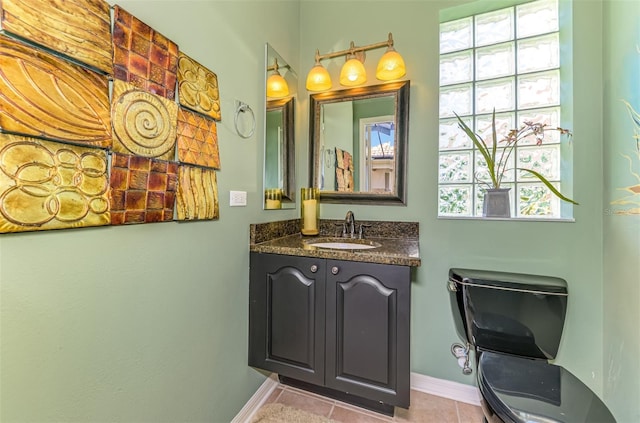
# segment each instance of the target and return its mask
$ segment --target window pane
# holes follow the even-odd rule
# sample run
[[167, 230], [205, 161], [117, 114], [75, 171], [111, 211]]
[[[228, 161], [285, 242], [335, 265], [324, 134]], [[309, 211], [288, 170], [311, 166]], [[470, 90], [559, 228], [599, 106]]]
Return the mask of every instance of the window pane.
[[[546, 178], [551, 181], [560, 179], [560, 155], [559, 144], [546, 147], [526, 147], [518, 149], [518, 167], [531, 169], [541, 174]], [[539, 180], [528, 172], [519, 171], [518, 180]]]
[[[471, 141], [459, 126], [457, 119], [449, 119], [445, 120], [441, 120], [439, 124], [439, 146], [440, 150], [448, 150], [468, 148], [472, 148], [473, 145]], [[463, 119], [469, 126], [470, 124], [467, 119]]]
[[471, 30], [472, 26], [472, 18], [467, 18], [440, 24], [440, 53], [446, 53], [470, 48], [472, 45], [472, 34]]
[[464, 82], [470, 82], [473, 78], [473, 69], [472, 50], [468, 50], [464, 52], [441, 56], [440, 61], [440, 86]]
[[550, 69], [559, 67], [559, 42], [558, 33], [548, 35], [534, 38], [518, 42], [518, 73], [523, 73]]
[[471, 182], [471, 151], [466, 152], [450, 153], [441, 153], [439, 159], [439, 180], [441, 183], [446, 182]]
[[[519, 113], [519, 127], [523, 127], [524, 122], [538, 123], [547, 125], [546, 127], [550, 129], [560, 127], [560, 108], [550, 108], [548, 109], [540, 109]], [[551, 144], [560, 142], [560, 132], [555, 130], [547, 130], [543, 135], [543, 144]], [[532, 133], [522, 139], [518, 144], [523, 146], [528, 145], [535, 145], [537, 142], [535, 135]]]
[[[499, 146], [504, 146], [504, 140], [512, 128], [514, 128], [515, 117], [515, 113], [501, 113], [495, 115], [496, 132], [496, 136]], [[482, 138], [488, 146], [493, 145], [492, 122], [492, 115], [483, 115], [476, 118], [476, 131]]]
[[517, 36], [521, 38], [560, 30], [559, 29], [558, 20], [558, 7], [557, 0], [549, 0], [545, 1], [537, 1], [521, 5], [516, 7], [517, 23]]
[[518, 216], [523, 217], [531, 216], [532, 217], [560, 217], [560, 208], [559, 199], [555, 196], [541, 183], [530, 184], [519, 184], [518, 193]]
[[507, 44], [494, 45], [476, 50], [476, 75], [477, 79], [486, 79], [512, 75], [515, 73], [515, 66], [514, 43], [505, 43]]
[[446, 88], [440, 88], [440, 96], [439, 113], [440, 117], [453, 117], [455, 112], [459, 115], [468, 115], [472, 113], [471, 103], [472, 105], [472, 88], [471, 84], [467, 84]]
[[456, 215], [471, 216], [471, 195], [472, 185], [445, 185], [439, 187], [439, 215]]
[[505, 9], [479, 15], [476, 17], [475, 26], [476, 45], [480, 46], [512, 40], [514, 32], [513, 13], [512, 8]]
[[[513, 153], [512, 155], [507, 154], [503, 148], [497, 149], [496, 161], [501, 163], [501, 168], [506, 170], [500, 182], [512, 182], [514, 179], [514, 164], [515, 162]], [[474, 176], [477, 182], [486, 187], [487, 184], [492, 185], [491, 178], [489, 174], [486, 162], [481, 153], [477, 150], [475, 150], [476, 164]]]
[[484, 82], [478, 82], [476, 85], [476, 113], [490, 113], [494, 110], [499, 111], [511, 110], [514, 109], [514, 94], [515, 90], [514, 85], [514, 78], [507, 78], [505, 79], [488, 81]]
[[520, 77], [518, 89], [518, 108], [525, 108], [540, 107], [554, 105], [558, 105], [560, 100], [560, 79], [558, 70], [549, 72], [541, 73]]

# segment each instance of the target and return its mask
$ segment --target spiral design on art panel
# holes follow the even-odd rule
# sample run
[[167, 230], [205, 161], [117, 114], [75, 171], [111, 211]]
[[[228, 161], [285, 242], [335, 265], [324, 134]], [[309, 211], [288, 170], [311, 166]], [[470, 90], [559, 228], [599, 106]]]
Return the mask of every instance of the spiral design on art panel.
[[115, 135], [128, 152], [145, 157], [161, 157], [175, 146], [177, 119], [177, 107], [170, 109], [168, 103], [158, 96], [142, 91], [126, 91], [115, 101], [112, 110], [112, 118]]

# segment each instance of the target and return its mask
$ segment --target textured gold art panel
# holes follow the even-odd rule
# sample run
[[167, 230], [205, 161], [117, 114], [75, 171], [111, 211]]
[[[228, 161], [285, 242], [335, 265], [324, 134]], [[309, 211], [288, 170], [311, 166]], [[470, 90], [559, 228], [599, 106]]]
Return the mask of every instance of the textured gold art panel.
[[217, 75], [193, 59], [179, 51], [178, 72], [178, 89], [179, 103], [185, 107], [210, 117], [218, 121], [221, 121], [221, 114], [219, 94]]
[[114, 153], [112, 157], [110, 181], [111, 187], [111, 224], [116, 225], [161, 222], [171, 221], [173, 219], [178, 167], [177, 163], [136, 156], [125, 155]]
[[177, 199], [177, 220], [211, 220], [219, 218], [219, 209], [218, 194], [216, 172], [210, 169], [183, 165], [179, 165], [179, 175]]
[[176, 75], [178, 63], [178, 45], [120, 7], [116, 5], [114, 9], [113, 48], [114, 77], [118, 79], [132, 84], [142, 90], [170, 99], [175, 100]]
[[0, 129], [4, 131], [98, 147], [109, 147], [111, 143], [110, 107], [107, 78], [104, 76], [45, 52], [31, 47], [4, 36], [0, 36]]
[[113, 151], [125, 154], [131, 154], [168, 160], [174, 160], [177, 128], [178, 105], [173, 101], [138, 89], [130, 84], [115, 80], [113, 88], [112, 120], [114, 136]]
[[216, 122], [203, 116], [180, 107], [178, 111], [177, 142], [178, 158], [180, 162], [185, 163], [193, 164], [206, 167], [220, 169], [220, 163], [217, 130], [217, 126]]
[[109, 179], [107, 173], [107, 159], [106, 152], [102, 150], [58, 143], [18, 135], [0, 134], [0, 233], [35, 231], [108, 225], [110, 221], [109, 206]]
[[110, 16], [110, 9], [109, 4], [102, 0], [1, 0], [0, 5], [0, 23], [3, 30], [43, 46], [108, 74], [113, 74]]

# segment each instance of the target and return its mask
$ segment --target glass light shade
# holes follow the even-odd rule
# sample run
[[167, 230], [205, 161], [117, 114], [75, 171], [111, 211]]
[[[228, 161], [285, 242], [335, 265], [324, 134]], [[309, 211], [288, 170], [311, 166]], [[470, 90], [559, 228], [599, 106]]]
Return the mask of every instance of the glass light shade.
[[344, 86], [355, 86], [360, 85], [365, 83], [367, 79], [365, 69], [363, 63], [357, 59], [353, 58], [346, 62], [343, 66], [341, 70], [340, 77], [340, 84]]
[[289, 95], [289, 88], [287, 82], [277, 71], [267, 79], [266, 87], [267, 85], [266, 92], [267, 97], [276, 98], [281, 98], [285, 97]]
[[395, 80], [400, 78], [406, 74], [406, 70], [404, 61], [401, 55], [391, 47], [390, 47], [381, 58], [378, 63], [376, 73], [376, 78], [383, 81]]
[[330, 76], [328, 72], [322, 65], [318, 63], [310, 70], [307, 76], [306, 83], [306, 88], [308, 91], [312, 91], [316, 92], [329, 90], [332, 86], [332, 82]]

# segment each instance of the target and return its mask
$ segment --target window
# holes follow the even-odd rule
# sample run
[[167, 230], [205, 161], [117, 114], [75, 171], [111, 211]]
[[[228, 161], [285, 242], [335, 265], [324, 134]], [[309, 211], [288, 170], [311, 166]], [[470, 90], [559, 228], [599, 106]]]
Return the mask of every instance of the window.
[[[486, 141], [490, 140], [491, 116], [495, 108], [498, 137], [526, 121], [549, 124], [552, 128], [561, 126], [561, 88], [559, 15], [557, 0], [541, 0], [441, 23], [440, 28], [439, 164], [439, 216], [481, 216], [486, 176], [486, 164], [471, 142], [458, 126], [456, 113]], [[531, 168], [541, 173], [562, 191], [562, 172], [570, 171], [570, 152], [562, 146], [559, 132], [551, 131], [546, 136], [543, 144], [539, 145], [533, 139], [516, 148], [510, 158], [509, 168], [522, 167]], [[503, 188], [510, 188], [512, 216], [562, 218], [560, 200], [541, 183], [527, 173], [511, 171], [503, 184]]]

